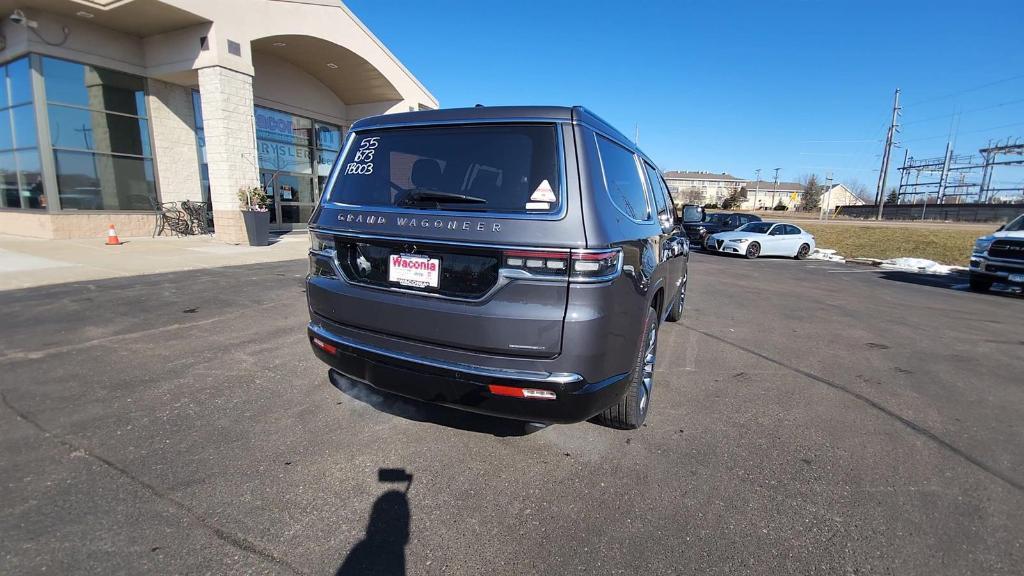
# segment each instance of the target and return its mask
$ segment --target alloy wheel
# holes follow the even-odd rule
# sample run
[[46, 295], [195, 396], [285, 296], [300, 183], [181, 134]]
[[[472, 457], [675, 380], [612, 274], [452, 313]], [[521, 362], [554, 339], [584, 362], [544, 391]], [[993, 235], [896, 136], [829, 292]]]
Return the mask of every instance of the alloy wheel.
[[646, 413], [652, 389], [653, 383], [656, 349], [657, 327], [653, 325], [649, 330], [644, 359], [640, 402], [640, 410], [641, 414]]

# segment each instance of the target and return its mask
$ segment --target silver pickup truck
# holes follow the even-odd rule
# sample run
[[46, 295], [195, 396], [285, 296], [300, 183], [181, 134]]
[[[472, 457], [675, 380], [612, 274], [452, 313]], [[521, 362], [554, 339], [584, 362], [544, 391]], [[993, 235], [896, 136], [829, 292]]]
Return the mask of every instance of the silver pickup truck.
[[986, 291], [996, 282], [1024, 286], [1024, 212], [992, 234], [981, 237], [976, 241], [970, 261], [970, 287], [975, 290]]

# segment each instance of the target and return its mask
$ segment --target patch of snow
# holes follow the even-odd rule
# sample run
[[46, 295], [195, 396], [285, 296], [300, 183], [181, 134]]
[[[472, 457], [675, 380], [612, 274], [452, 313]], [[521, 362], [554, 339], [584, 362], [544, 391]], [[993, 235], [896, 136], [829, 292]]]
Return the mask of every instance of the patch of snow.
[[806, 258], [812, 260], [819, 260], [839, 262], [845, 262], [845, 258], [837, 253], [837, 251], [833, 249], [817, 249]]
[[881, 268], [919, 272], [931, 274], [948, 274], [962, 269], [962, 267], [943, 265], [927, 259], [903, 257], [893, 259], [883, 260], [881, 264]]

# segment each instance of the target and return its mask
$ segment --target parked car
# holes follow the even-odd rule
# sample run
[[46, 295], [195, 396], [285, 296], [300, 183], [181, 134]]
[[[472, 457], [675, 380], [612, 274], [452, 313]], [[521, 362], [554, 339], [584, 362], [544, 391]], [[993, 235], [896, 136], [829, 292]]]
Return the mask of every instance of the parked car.
[[999, 228], [995, 233], [981, 237], [975, 243], [970, 262], [969, 282], [972, 289], [986, 291], [996, 282], [1019, 285], [1024, 285], [1024, 212], [1009, 223]]
[[688, 238], [692, 244], [702, 247], [707, 236], [720, 232], [734, 230], [750, 222], [763, 221], [759, 216], [742, 213], [708, 213], [703, 221], [685, 224], [684, 229]]
[[660, 170], [628, 138], [583, 107], [480, 107], [391, 114], [359, 120], [353, 126], [310, 223], [312, 244], [307, 289], [310, 318], [308, 336], [316, 355], [342, 375], [394, 393], [464, 409], [541, 423], [578, 422], [598, 415], [605, 424], [621, 428], [640, 427], [650, 410], [659, 325], [681, 319], [685, 300], [689, 248]]
[[813, 235], [792, 224], [766, 221], [750, 222], [734, 231], [717, 233], [708, 237], [705, 243], [705, 249], [709, 251], [744, 255], [748, 260], [763, 256], [787, 256], [804, 260], [815, 248], [815, 240]]

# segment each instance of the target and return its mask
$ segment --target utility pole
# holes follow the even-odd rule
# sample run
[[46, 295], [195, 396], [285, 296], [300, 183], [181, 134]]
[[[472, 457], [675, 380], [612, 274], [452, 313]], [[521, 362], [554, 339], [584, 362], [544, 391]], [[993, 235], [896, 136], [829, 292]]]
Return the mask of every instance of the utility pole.
[[[945, 156], [939, 183], [939, 187], [937, 195], [937, 203], [942, 204], [944, 201], [948, 180], [950, 166], [952, 158], [952, 143], [947, 140], [947, 144]], [[925, 203], [927, 203], [927, 193], [925, 196]]]
[[830, 209], [830, 202], [833, 178], [832, 177], [832, 172], [828, 172], [826, 180], [826, 200], [824, 205], [822, 209], [824, 220], [827, 222]]
[[882, 219], [884, 200], [884, 196], [890, 157], [894, 139], [898, 128], [898, 117], [900, 109], [899, 102], [900, 90], [898, 87], [895, 91], [891, 122], [888, 130], [879, 178], [876, 196], [876, 201], [878, 208], [877, 217], [878, 221]]
[[756, 203], [758, 199], [760, 187], [760, 182], [761, 180], [760, 175], [762, 170], [759, 168], [755, 170], [756, 174], [756, 179], [754, 200], [751, 205], [756, 209], [757, 207]]
[[635, 123], [634, 127], [635, 129], [635, 133], [634, 144], [639, 147], [639, 128], [638, 123]]
[[776, 202], [776, 198], [778, 182], [778, 176], [780, 169], [779, 167], [774, 168], [775, 173], [774, 177], [772, 197], [772, 209], [774, 209]]
[[905, 148], [905, 154], [903, 164], [900, 169], [900, 183], [897, 191], [896, 204], [900, 204], [903, 193], [903, 190], [905, 186], [904, 179], [909, 183], [909, 172], [907, 168], [909, 157], [909, 148]]

